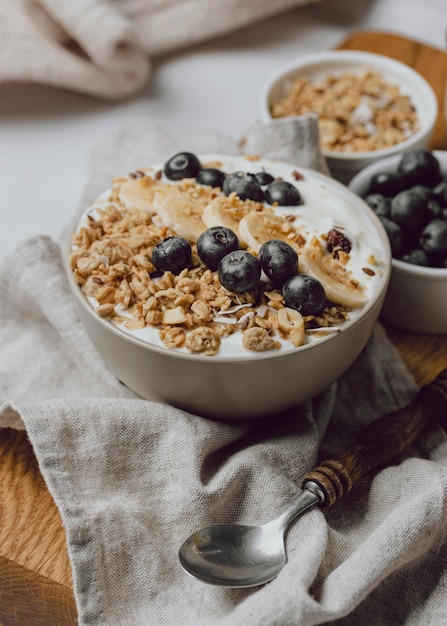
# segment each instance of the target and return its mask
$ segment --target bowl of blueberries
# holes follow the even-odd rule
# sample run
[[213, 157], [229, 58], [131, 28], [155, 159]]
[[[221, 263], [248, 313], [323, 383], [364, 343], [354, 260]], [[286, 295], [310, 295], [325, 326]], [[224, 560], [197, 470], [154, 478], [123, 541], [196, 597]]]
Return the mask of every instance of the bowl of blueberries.
[[378, 161], [362, 170], [350, 181], [349, 188], [366, 202], [378, 216], [388, 235], [393, 256], [391, 278], [381, 316], [383, 320], [393, 326], [414, 332], [436, 334], [447, 333], [447, 152], [416, 149]]

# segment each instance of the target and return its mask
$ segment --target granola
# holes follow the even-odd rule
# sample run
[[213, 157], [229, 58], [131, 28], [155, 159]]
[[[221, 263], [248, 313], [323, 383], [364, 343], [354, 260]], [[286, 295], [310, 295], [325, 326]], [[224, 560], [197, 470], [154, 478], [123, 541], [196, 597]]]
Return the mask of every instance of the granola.
[[319, 80], [312, 80], [304, 76], [292, 80], [286, 95], [271, 104], [271, 114], [275, 118], [312, 113], [318, 114], [321, 147], [326, 150], [342, 152], [374, 151], [392, 146], [402, 142], [419, 130], [420, 120], [410, 97], [402, 93], [398, 86], [387, 81], [379, 72], [365, 71], [360, 73], [352, 73], [330, 74]]

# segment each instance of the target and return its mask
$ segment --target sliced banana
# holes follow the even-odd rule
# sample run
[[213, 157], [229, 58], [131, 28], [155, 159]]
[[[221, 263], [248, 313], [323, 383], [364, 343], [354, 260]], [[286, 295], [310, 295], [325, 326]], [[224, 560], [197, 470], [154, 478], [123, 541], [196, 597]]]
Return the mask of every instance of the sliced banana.
[[119, 189], [118, 194], [119, 199], [127, 209], [137, 209], [145, 211], [153, 215], [156, 211], [153, 205], [154, 197], [157, 191], [164, 186], [164, 184], [148, 176], [137, 178], [129, 179], [122, 183]]
[[349, 271], [343, 265], [324, 250], [320, 241], [315, 237], [299, 251], [299, 269], [301, 273], [310, 275], [319, 280], [322, 284], [325, 290], [327, 298], [334, 303], [347, 307], [351, 309], [357, 308], [365, 303], [367, 299], [362, 287]]
[[206, 198], [200, 197], [194, 198], [187, 194], [163, 190], [159, 190], [155, 195], [154, 200], [154, 207], [164, 225], [172, 230], [178, 235], [183, 237], [191, 242], [196, 242], [201, 233], [206, 229], [205, 224], [202, 219], [203, 209], [207, 202]]
[[257, 253], [264, 242], [274, 239], [280, 239], [292, 245], [296, 241], [298, 233], [290, 222], [272, 212], [264, 211], [259, 212], [253, 212], [249, 213], [242, 218], [239, 224], [239, 232], [241, 237], [246, 243], [246, 245]]
[[229, 202], [226, 197], [218, 196], [207, 204], [203, 212], [203, 220], [207, 228], [211, 228], [217, 226], [224, 226], [231, 229], [237, 236], [241, 244], [244, 245], [239, 230], [239, 226], [241, 215], [232, 209]]

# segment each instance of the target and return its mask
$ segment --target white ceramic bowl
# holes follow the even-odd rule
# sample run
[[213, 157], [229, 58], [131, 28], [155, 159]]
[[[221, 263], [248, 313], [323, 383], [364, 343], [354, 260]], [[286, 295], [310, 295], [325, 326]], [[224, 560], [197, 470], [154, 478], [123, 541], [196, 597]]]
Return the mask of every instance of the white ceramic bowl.
[[[159, 400], [206, 417], [233, 421], [262, 418], [293, 407], [315, 396], [324, 390], [347, 370], [363, 349], [369, 338], [381, 310], [391, 270], [391, 256], [387, 236], [377, 217], [363, 201], [345, 187], [332, 179], [305, 168], [298, 168], [322, 202], [330, 191], [340, 200], [341, 208], [333, 207], [339, 221], [345, 212], [359, 217], [363, 240], [377, 250], [382, 257], [382, 262], [378, 267], [374, 291], [362, 309], [342, 326], [340, 331], [289, 351], [277, 350], [261, 353], [206, 356], [173, 350], [142, 340], [138, 333], [132, 334], [97, 314], [74, 279], [67, 253], [65, 263], [69, 283], [79, 315], [88, 334], [109, 368], [121, 381], [143, 398]], [[277, 163], [262, 160], [261, 165], [273, 166]], [[252, 167], [259, 170], [259, 164], [255, 162]], [[239, 163], [232, 171], [241, 169]], [[296, 166], [290, 167], [290, 171], [297, 170]]]
[[312, 80], [321, 79], [329, 74], [360, 73], [366, 69], [379, 72], [387, 82], [398, 86], [402, 93], [411, 97], [420, 120], [420, 129], [406, 140], [389, 148], [366, 152], [344, 153], [336, 151], [322, 150], [331, 173], [336, 179], [346, 184], [357, 172], [376, 160], [417, 147], [427, 147], [435, 126], [438, 110], [438, 104], [434, 91], [426, 80], [417, 72], [407, 65], [384, 55], [359, 51], [342, 50], [338, 51], [324, 51], [302, 56], [282, 66], [267, 79], [263, 87], [260, 98], [260, 119], [267, 122], [272, 120], [270, 106], [272, 102], [284, 96], [287, 92], [293, 79], [302, 76]]
[[[442, 334], [447, 333], [447, 269], [418, 266], [393, 258], [391, 278], [381, 316], [384, 321], [395, 327], [414, 332], [432, 334]], [[401, 156], [397, 155], [373, 163], [356, 175], [349, 184], [350, 190], [361, 196], [366, 195], [371, 177], [379, 172], [396, 172]], [[443, 174], [447, 177], [447, 151], [434, 151], [435, 155], [439, 160]]]

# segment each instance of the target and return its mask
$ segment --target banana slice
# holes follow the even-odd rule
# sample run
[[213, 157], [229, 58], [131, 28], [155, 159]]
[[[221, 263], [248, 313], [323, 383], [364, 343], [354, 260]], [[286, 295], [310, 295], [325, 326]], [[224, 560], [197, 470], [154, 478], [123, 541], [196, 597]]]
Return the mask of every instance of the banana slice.
[[204, 209], [202, 218], [207, 228], [218, 226], [224, 226], [231, 229], [237, 236], [241, 244], [244, 245], [239, 230], [239, 224], [243, 214], [233, 208], [227, 198], [219, 196], [209, 202]]
[[127, 209], [137, 209], [145, 211], [152, 215], [156, 212], [153, 206], [154, 197], [156, 193], [164, 184], [148, 176], [126, 180], [120, 187], [118, 194], [119, 199]]
[[203, 210], [208, 200], [201, 197], [195, 198], [185, 193], [160, 190], [155, 194], [154, 201], [154, 207], [164, 225], [179, 235], [191, 242], [196, 242], [201, 233], [206, 229], [205, 224], [202, 219]]
[[280, 239], [292, 245], [297, 240], [298, 232], [290, 222], [272, 212], [260, 211], [262, 212], [253, 212], [249, 213], [242, 218], [239, 224], [239, 230], [241, 237], [246, 243], [246, 245], [257, 253], [264, 242], [274, 239]]
[[310, 242], [299, 251], [299, 267], [300, 273], [308, 274], [319, 280], [322, 284], [325, 290], [327, 298], [331, 301], [335, 303], [352, 309], [357, 308], [365, 303], [367, 299], [362, 287], [349, 271], [343, 265], [324, 250], [320, 241], [314, 237]]

